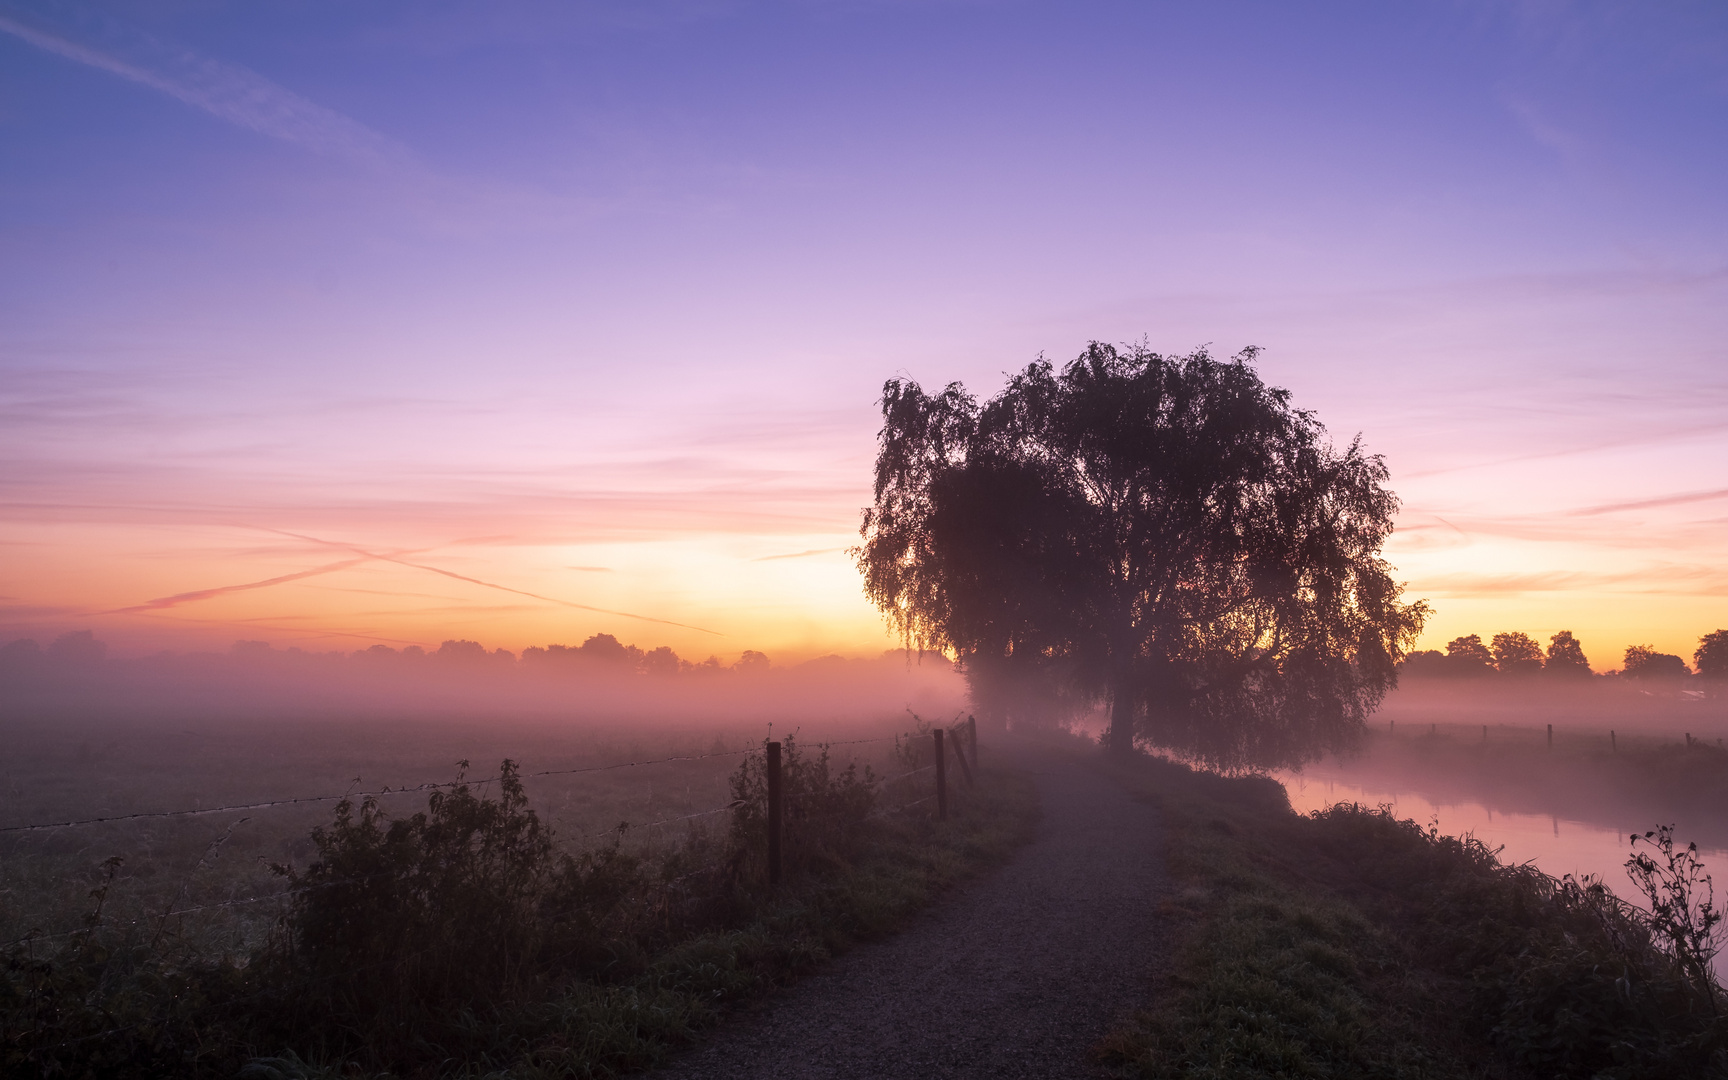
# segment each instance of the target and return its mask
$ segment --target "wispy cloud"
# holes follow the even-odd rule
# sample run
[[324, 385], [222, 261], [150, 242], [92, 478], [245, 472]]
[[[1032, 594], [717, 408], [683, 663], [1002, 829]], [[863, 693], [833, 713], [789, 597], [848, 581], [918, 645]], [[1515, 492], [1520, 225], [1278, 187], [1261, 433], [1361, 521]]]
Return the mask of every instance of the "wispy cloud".
[[835, 553], [845, 550], [841, 548], [829, 548], [827, 549], [814, 549], [792, 553], [772, 555], [759, 557], [751, 561], [762, 562], [804, 558]]
[[1592, 516], [1629, 510], [1646, 509], [1689, 504], [1728, 498], [1728, 488], [1708, 491], [1694, 492], [1634, 501], [1607, 504], [1580, 509], [1572, 512], [1573, 516]]
[[0, 13], [0, 30], [43, 50], [158, 91], [236, 125], [322, 154], [371, 165], [402, 165], [410, 161], [407, 149], [346, 115], [320, 105], [248, 69], [196, 54], [181, 47], [169, 48], [134, 32], [123, 34], [125, 51], [154, 53], [148, 59], [114, 54]]
[[1428, 575], [1413, 583], [1416, 593], [1443, 598], [1494, 598], [1534, 593], [1592, 593], [1611, 592], [1621, 594], [1719, 596], [1728, 590], [1728, 575], [1712, 567], [1660, 566], [1619, 573], [1607, 573], [1563, 570], [1497, 574], [1461, 573]]
[[264, 588], [347, 569], [372, 560], [372, 556], [343, 561], [254, 582], [197, 590], [149, 600], [142, 604], [101, 612], [97, 614], [135, 614], [157, 611], [177, 606], [181, 604], [206, 600], [227, 594]]
[[388, 562], [441, 575], [453, 579], [566, 607], [686, 629], [717, 636], [726, 636], [717, 631], [665, 619], [578, 603], [497, 584], [430, 565], [412, 562], [395, 556], [367, 551], [354, 545], [336, 541], [331, 541], [277, 529], [266, 529], [266, 531], [325, 546], [351, 551], [368, 559]]

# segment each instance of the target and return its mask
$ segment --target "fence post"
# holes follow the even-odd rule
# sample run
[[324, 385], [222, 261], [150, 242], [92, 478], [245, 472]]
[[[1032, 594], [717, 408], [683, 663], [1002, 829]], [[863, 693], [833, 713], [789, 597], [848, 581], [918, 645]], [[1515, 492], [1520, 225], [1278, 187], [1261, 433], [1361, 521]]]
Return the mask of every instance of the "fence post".
[[1617, 753], [1617, 741], [1614, 729], [1610, 729], [1611, 751], [1613, 753]]
[[1482, 727], [1482, 740], [1485, 745], [1488, 740], [1488, 727], [1485, 723]]
[[1553, 726], [1551, 723], [1547, 725], [1547, 749], [1551, 751], [1553, 742]]
[[943, 729], [937, 728], [932, 731], [934, 742], [936, 791], [939, 820], [947, 820], [946, 765]]
[[781, 849], [783, 801], [781, 742], [771, 741], [766, 744], [767, 787], [768, 873], [770, 884], [779, 884], [782, 876], [782, 853]]
[[977, 728], [975, 716], [969, 715], [967, 723], [968, 741], [972, 768], [976, 770], [978, 766], [978, 751]]

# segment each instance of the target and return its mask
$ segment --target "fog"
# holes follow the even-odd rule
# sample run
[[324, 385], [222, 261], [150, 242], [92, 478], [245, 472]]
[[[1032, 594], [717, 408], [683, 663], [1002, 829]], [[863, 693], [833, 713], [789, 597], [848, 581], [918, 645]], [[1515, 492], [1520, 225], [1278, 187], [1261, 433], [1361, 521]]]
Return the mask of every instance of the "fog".
[[1298, 772], [1279, 773], [1298, 812], [1342, 801], [1392, 804], [1397, 814], [1455, 835], [1469, 833], [1503, 850], [1507, 862], [1532, 861], [1550, 875], [1594, 874], [1624, 898], [1636, 901], [1623, 870], [1632, 833], [1671, 823], [1682, 841], [1696, 841], [1716, 877], [1728, 870], [1728, 757], [1728, 696], [1707, 695], [1702, 680], [1641, 680], [1601, 676], [1577, 679], [1524, 678], [1406, 679], [1374, 718], [1359, 752], [1323, 759]]
[[760, 652], [747, 651], [731, 665], [714, 658], [692, 663], [665, 647], [644, 648], [598, 633], [579, 646], [530, 647], [519, 656], [471, 641], [448, 641], [436, 650], [379, 646], [356, 652], [310, 652], [257, 641], [239, 641], [226, 653], [162, 653], [127, 659], [109, 657], [104, 644], [85, 631], [64, 635], [45, 646], [25, 638], [0, 647], [0, 719], [132, 721], [165, 718], [235, 722], [327, 717], [354, 720], [406, 717], [647, 727], [658, 725], [729, 727], [742, 723], [851, 723], [912, 711], [932, 715], [963, 706], [964, 685], [943, 657], [892, 651], [865, 660], [829, 656], [782, 667]]

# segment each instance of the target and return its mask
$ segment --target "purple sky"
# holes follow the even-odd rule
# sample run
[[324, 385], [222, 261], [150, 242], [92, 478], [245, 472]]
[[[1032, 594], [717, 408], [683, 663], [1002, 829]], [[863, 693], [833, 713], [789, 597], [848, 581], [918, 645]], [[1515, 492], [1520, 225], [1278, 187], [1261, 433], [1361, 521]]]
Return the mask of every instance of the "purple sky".
[[[90, 627], [127, 648], [258, 637], [316, 648], [465, 636], [512, 647], [606, 631], [691, 652], [864, 650], [886, 643], [845, 556], [867, 489], [880, 382], [895, 373], [987, 391], [1039, 353], [1066, 359], [1091, 339], [1148, 341], [1161, 350], [1265, 348], [1260, 368], [1338, 433], [1386, 454], [1407, 509], [1388, 555], [1437, 612], [1428, 643], [1469, 632], [1577, 630], [1600, 668], [1635, 641], [1680, 651], [1728, 620], [1728, 9], [1718, 4], [433, 3], [0, 3], [0, 636]], [[573, 603], [698, 626], [712, 635], [568, 606]]]

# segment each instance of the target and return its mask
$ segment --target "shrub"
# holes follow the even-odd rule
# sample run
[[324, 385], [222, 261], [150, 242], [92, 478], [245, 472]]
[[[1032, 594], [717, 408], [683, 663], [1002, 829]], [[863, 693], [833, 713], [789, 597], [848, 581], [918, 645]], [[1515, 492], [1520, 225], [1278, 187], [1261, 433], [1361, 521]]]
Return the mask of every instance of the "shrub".
[[[825, 745], [813, 756], [801, 749], [793, 735], [782, 739], [781, 767], [783, 808], [782, 865], [786, 874], [807, 874], [836, 869], [850, 862], [867, 834], [867, 823], [877, 802], [877, 779], [869, 766], [860, 771], [855, 762], [836, 770]], [[766, 835], [767, 805], [766, 757], [753, 755], [746, 758], [730, 781], [734, 799], [731, 832], [732, 849], [757, 880], [765, 879], [765, 862], [760, 838]]]

